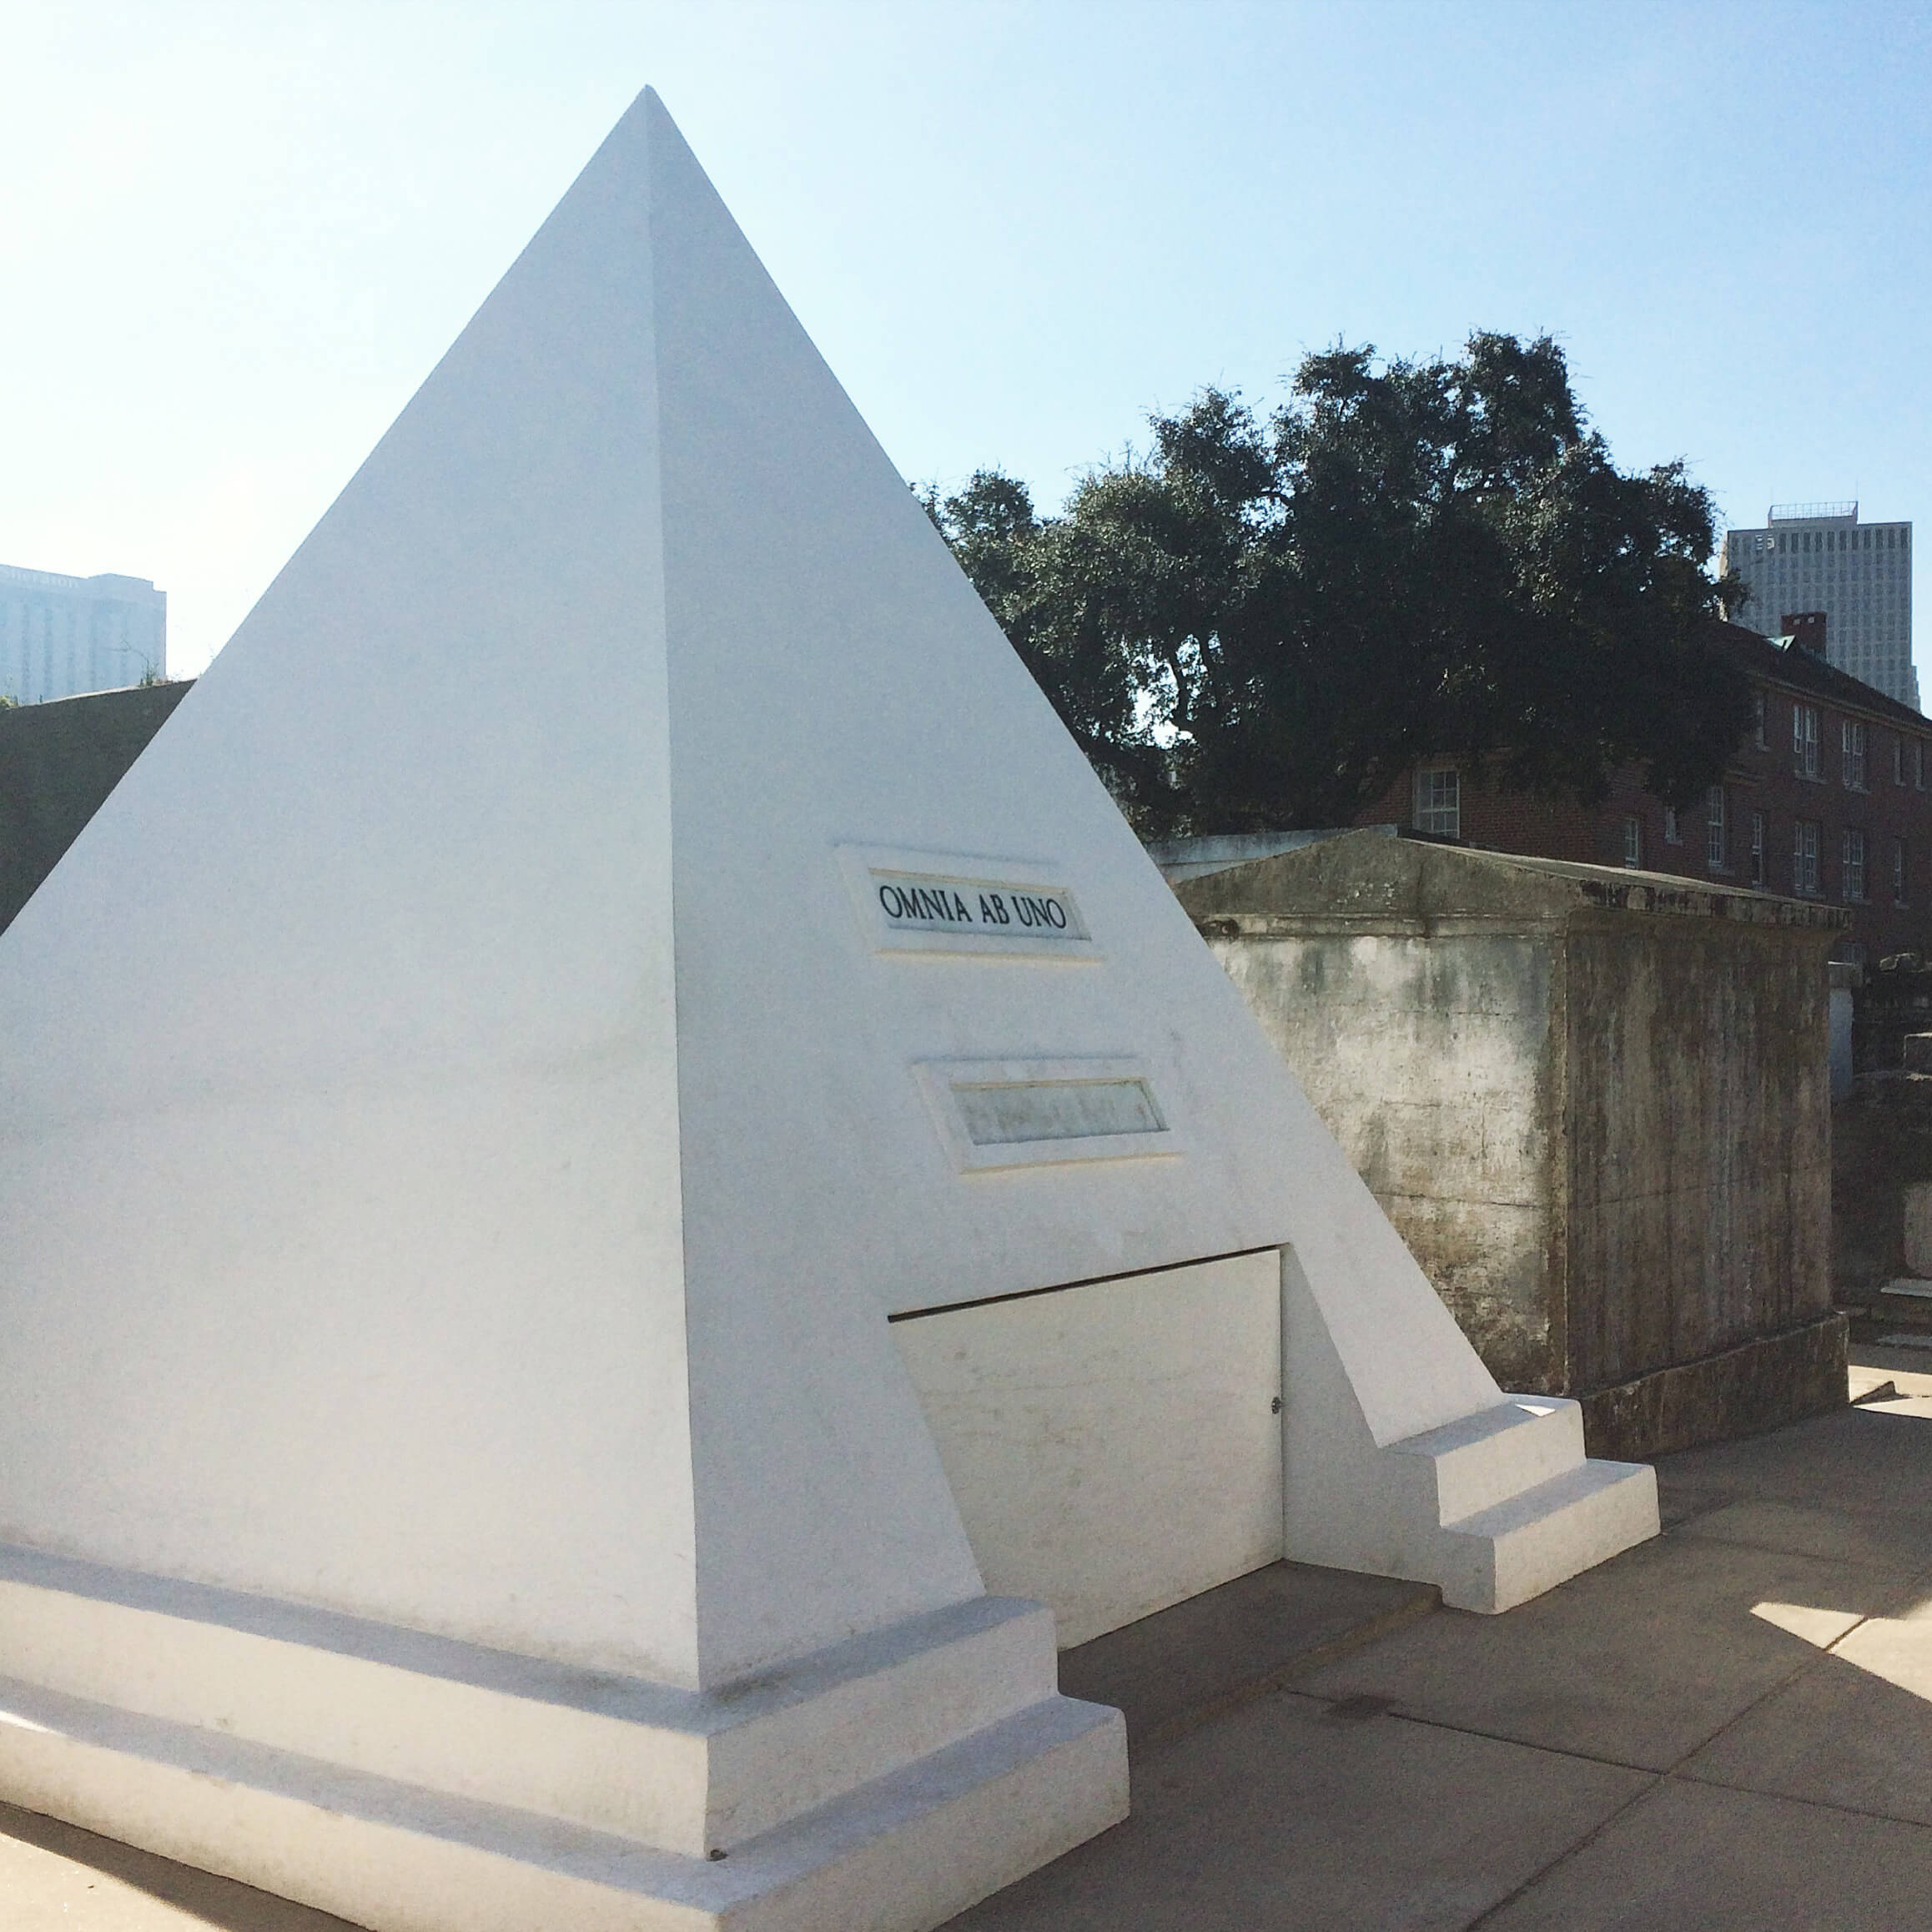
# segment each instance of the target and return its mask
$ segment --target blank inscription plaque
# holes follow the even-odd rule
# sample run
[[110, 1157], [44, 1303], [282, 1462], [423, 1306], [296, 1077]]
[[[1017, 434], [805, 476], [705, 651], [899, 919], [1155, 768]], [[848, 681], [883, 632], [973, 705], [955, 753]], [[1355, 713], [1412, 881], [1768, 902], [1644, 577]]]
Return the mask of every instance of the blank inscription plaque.
[[1178, 1135], [1156, 1095], [1145, 1064], [1136, 1059], [926, 1062], [913, 1069], [942, 1133], [962, 1170], [970, 1171], [1072, 1162], [1170, 1155], [1182, 1152]]
[[953, 1093], [970, 1140], [979, 1147], [1163, 1131], [1165, 1125], [1147, 1084], [1140, 1079], [1042, 1081], [978, 1085], [954, 1084]]

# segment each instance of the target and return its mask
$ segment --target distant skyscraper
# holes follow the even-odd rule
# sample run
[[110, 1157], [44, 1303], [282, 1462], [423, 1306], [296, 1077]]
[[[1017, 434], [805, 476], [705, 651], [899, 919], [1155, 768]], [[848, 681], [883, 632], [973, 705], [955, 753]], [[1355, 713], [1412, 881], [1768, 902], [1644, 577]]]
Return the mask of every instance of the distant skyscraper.
[[0, 565], [0, 696], [29, 703], [140, 683], [143, 677], [163, 677], [166, 673], [166, 596], [148, 581], [112, 574], [81, 578]]
[[1783, 635], [1786, 616], [1815, 611], [1827, 614], [1826, 647], [1829, 662], [1915, 709], [1919, 708], [1919, 687], [1911, 657], [1911, 523], [1860, 524], [1856, 501], [1771, 506], [1765, 528], [1728, 531], [1723, 546], [1723, 562], [1750, 586], [1753, 600], [1736, 618], [1767, 635]]

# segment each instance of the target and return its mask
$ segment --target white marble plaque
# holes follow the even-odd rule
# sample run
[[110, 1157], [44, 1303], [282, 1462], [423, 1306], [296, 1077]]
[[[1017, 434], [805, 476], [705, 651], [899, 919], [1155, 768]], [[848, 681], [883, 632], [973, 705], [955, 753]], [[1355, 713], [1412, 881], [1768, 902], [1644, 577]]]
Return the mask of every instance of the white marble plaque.
[[942, 1133], [960, 1168], [970, 1171], [1079, 1161], [1170, 1155], [1182, 1152], [1179, 1136], [1157, 1098], [1144, 1063], [1135, 1059], [924, 1062], [914, 1069]]
[[843, 846], [838, 853], [855, 908], [875, 950], [925, 953], [986, 953], [1021, 958], [1094, 960], [1100, 957], [1071, 888], [1050, 868], [1030, 861]]
[[969, 1135], [976, 1147], [1163, 1131], [1164, 1125], [1145, 1080], [1052, 1080], [976, 1084], [956, 1083], [953, 1091]]

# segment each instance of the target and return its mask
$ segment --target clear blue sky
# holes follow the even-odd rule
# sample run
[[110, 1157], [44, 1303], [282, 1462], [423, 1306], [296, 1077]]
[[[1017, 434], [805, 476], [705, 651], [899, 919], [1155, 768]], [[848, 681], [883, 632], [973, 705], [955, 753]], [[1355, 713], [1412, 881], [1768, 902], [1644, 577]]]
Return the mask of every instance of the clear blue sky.
[[1758, 523], [1769, 501], [1858, 496], [1868, 516], [1911, 516], [1932, 537], [1932, 4], [1634, 3], [1298, 4], [1051, 0], [737, 4], [716, 0], [0, 0], [0, 562], [151, 576], [169, 592], [173, 667], [198, 670], [231, 631], [642, 84], [654, 83], [818, 345], [908, 477], [958, 481], [982, 463], [1011, 469], [1053, 504], [1082, 466], [1142, 435], [1145, 415], [1214, 380], [1266, 399], [1305, 350], [1342, 337], [1411, 355], [1456, 347], [1475, 328], [1554, 332], [1567, 345], [1582, 396], [1624, 465], [1685, 456], [1732, 522]]

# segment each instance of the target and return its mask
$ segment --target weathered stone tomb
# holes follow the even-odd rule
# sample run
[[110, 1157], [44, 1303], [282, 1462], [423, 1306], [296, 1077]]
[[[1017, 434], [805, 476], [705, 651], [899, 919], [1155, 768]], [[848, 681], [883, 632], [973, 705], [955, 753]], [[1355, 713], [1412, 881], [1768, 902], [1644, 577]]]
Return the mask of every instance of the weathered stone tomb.
[[1578, 1397], [1595, 1453], [1641, 1456], [1765, 1426], [1844, 1401], [1844, 1334], [1830, 1285], [1831, 1146], [1826, 955], [1844, 927], [1842, 909], [1672, 877], [1457, 848], [1368, 831], [1185, 880], [1175, 888], [1248, 1004], [1492, 1371], [1507, 1386]]

